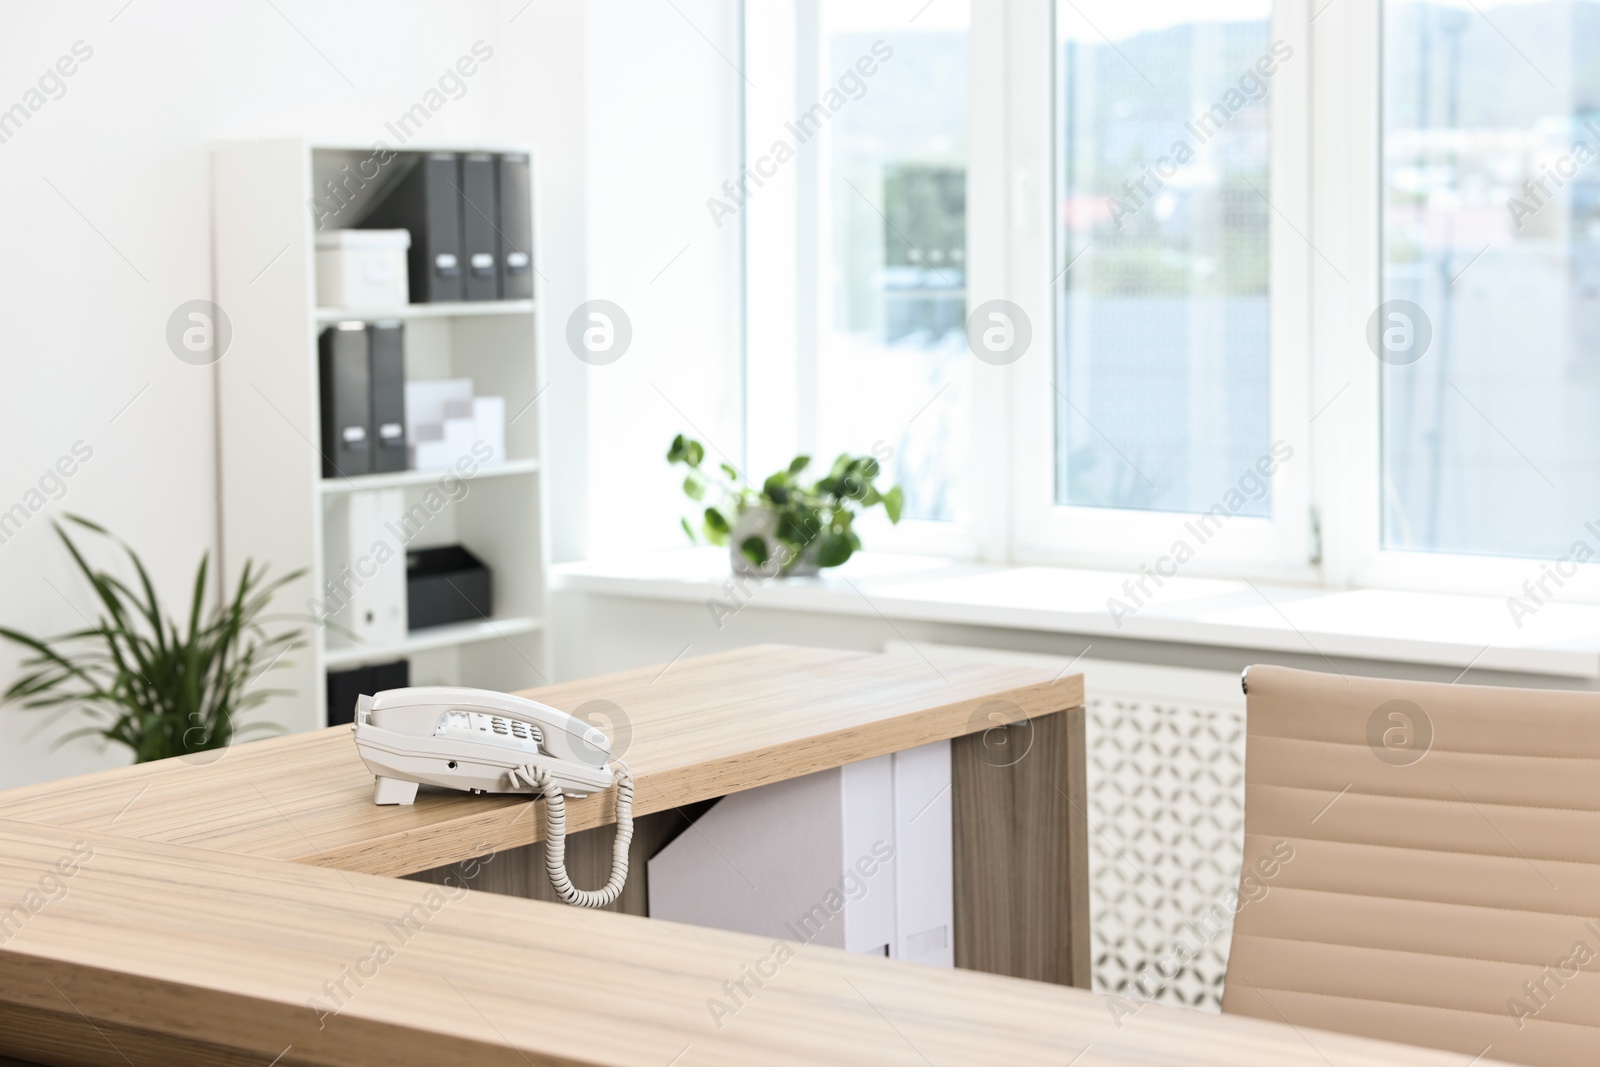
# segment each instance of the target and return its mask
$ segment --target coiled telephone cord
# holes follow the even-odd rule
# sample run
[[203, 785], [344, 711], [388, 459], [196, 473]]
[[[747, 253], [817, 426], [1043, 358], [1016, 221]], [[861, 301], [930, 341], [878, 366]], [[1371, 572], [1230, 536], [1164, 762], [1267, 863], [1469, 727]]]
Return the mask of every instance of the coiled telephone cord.
[[633, 834], [632, 804], [634, 783], [626, 764], [617, 759], [613, 772], [617, 789], [615, 807], [616, 832], [610, 878], [602, 889], [590, 891], [578, 889], [572, 883], [565, 868], [565, 803], [563, 794], [546, 769], [530, 764], [512, 772], [512, 783], [517, 784], [519, 778], [541, 791], [546, 803], [545, 867], [552, 887], [562, 902], [580, 907], [599, 908], [611, 904], [620, 894], [627, 880], [629, 848]]

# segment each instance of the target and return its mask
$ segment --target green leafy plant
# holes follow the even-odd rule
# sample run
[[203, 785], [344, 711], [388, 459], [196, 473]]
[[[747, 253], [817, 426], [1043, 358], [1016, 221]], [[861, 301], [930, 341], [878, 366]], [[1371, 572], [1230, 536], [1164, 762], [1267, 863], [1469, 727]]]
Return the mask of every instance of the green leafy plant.
[[[807, 484], [803, 477], [811, 464], [811, 456], [797, 455], [787, 467], [769, 476], [758, 489], [746, 483], [735, 468], [725, 462], [708, 471], [704, 465], [706, 451], [700, 442], [680, 434], [674, 438], [666, 457], [669, 463], [687, 467], [683, 488], [687, 496], [704, 506], [699, 532], [687, 517], [681, 523], [690, 540], [726, 546], [737, 536], [737, 551], [755, 567], [781, 575], [791, 573], [804, 559], [812, 559], [818, 567], [835, 567], [847, 561], [862, 544], [852, 525], [858, 513], [881, 504], [891, 523], [899, 523], [905, 498], [900, 486], [881, 491], [875, 483], [882, 471], [877, 458], [841, 454], [825, 475]], [[755, 508], [771, 513], [770, 536], [741, 532], [740, 517]]]
[[229, 600], [204, 612], [209, 556], [200, 560], [185, 628], [166, 615], [140, 559], [132, 549], [97, 524], [71, 515], [68, 520], [119, 545], [139, 579], [137, 591], [109, 572], [92, 567], [61, 523], [54, 524], [57, 534], [99, 600], [99, 619], [87, 628], [43, 640], [0, 627], [0, 637], [30, 649], [22, 675], [0, 700], [50, 712], [49, 723], [78, 708], [98, 722], [65, 734], [57, 743], [94, 735], [129, 747], [137, 763], [222, 748], [246, 733], [277, 729], [267, 724], [238, 724], [240, 714], [285, 691], [249, 688], [259, 677], [278, 665], [285, 654], [306, 644], [300, 629], [264, 612], [274, 593], [303, 574], [300, 570], [271, 581], [248, 560]]

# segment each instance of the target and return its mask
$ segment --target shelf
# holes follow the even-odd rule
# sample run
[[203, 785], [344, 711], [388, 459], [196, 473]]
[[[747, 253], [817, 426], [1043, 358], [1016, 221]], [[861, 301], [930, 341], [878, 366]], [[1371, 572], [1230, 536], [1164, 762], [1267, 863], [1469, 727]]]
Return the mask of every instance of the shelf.
[[395, 659], [422, 652], [493, 640], [533, 632], [543, 628], [543, 620], [530, 616], [488, 619], [433, 627], [409, 635], [405, 640], [387, 645], [332, 649], [324, 653], [324, 667], [331, 670], [382, 660]]
[[406, 320], [415, 319], [523, 314], [535, 312], [536, 302], [531, 299], [517, 300], [426, 303], [393, 308], [316, 308], [315, 319], [320, 324], [354, 320], [371, 321], [394, 319]]
[[[230, 142], [214, 149], [210, 165], [211, 208], [217, 225], [211, 265], [214, 299], [238, 322], [252, 323], [251, 345], [237, 345], [216, 368], [220, 545], [228, 559], [269, 559], [278, 567], [303, 573], [285, 599], [301, 602], [328, 586], [330, 511], [373, 495], [400, 494], [407, 510], [396, 531], [373, 530], [397, 552], [415, 536], [420, 504], [430, 515], [429, 543], [464, 543], [491, 568], [498, 611], [493, 619], [405, 633], [401, 626], [351, 649], [329, 634], [314, 637], [313, 654], [284, 658], [273, 696], [258, 708], [259, 717], [296, 731], [325, 723], [326, 672], [415, 655], [430, 682], [514, 691], [552, 675], [546, 634], [549, 546], [545, 532], [547, 420], [532, 411], [546, 381], [539, 325], [545, 310], [535, 289], [527, 299], [320, 306], [316, 296], [316, 222], [305, 206], [323, 179], [346, 163], [354, 171], [371, 153], [370, 146], [309, 145], [303, 138]], [[318, 335], [331, 324], [405, 322], [404, 359], [410, 380], [471, 379], [474, 395], [505, 398], [505, 444], [492, 467], [470, 457], [465, 471], [398, 471], [327, 478], [288, 426], [315, 437], [320, 415], [321, 357]], [[441, 150], [526, 153], [522, 146], [459, 145]], [[531, 191], [543, 186], [531, 168], [526, 218], [539, 219]], [[381, 192], [400, 169], [391, 166], [368, 192]], [[412, 141], [399, 159], [408, 161], [427, 148]], [[527, 246], [535, 255], [544, 246], [534, 231]], [[336, 221], [351, 221], [360, 209], [339, 214]], [[340, 549], [332, 567], [349, 562]]]
[[[442, 470], [411, 470], [391, 473], [362, 475], [348, 478], [323, 478], [319, 484], [319, 492], [326, 496], [363, 491], [431, 485], [448, 476], [461, 477], [452, 467]], [[466, 480], [475, 481], [485, 478], [529, 474], [539, 470], [539, 461], [535, 459], [516, 459], [497, 464], [480, 466], [476, 473]]]

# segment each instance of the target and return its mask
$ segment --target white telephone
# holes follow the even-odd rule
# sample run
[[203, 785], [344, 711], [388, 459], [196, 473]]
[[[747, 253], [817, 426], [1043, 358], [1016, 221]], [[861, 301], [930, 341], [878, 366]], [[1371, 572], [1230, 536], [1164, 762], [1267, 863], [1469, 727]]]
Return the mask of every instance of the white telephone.
[[353, 728], [359, 755], [375, 777], [375, 804], [411, 805], [421, 783], [477, 793], [539, 793], [547, 800], [546, 869], [556, 894], [568, 904], [600, 908], [615, 900], [626, 882], [628, 849], [632, 834], [632, 779], [625, 765], [617, 760], [616, 834], [611, 877], [604, 888], [591, 892], [573, 888], [564, 867], [565, 794], [582, 797], [611, 786], [610, 741], [602, 731], [548, 705], [499, 692], [455, 687], [418, 687], [385, 691], [358, 699]]

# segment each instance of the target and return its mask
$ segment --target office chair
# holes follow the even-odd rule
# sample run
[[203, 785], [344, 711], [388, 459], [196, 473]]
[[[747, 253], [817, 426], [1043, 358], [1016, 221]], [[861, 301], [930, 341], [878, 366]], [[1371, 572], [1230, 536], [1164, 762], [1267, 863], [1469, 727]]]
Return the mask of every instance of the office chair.
[[1542, 1065], [1600, 1064], [1600, 694], [1391, 681], [1256, 665], [1245, 674], [1248, 719], [1244, 861], [1222, 1011], [1291, 1022], [1314, 1047], [1319, 1028], [1451, 1050], [1469, 1057]]

